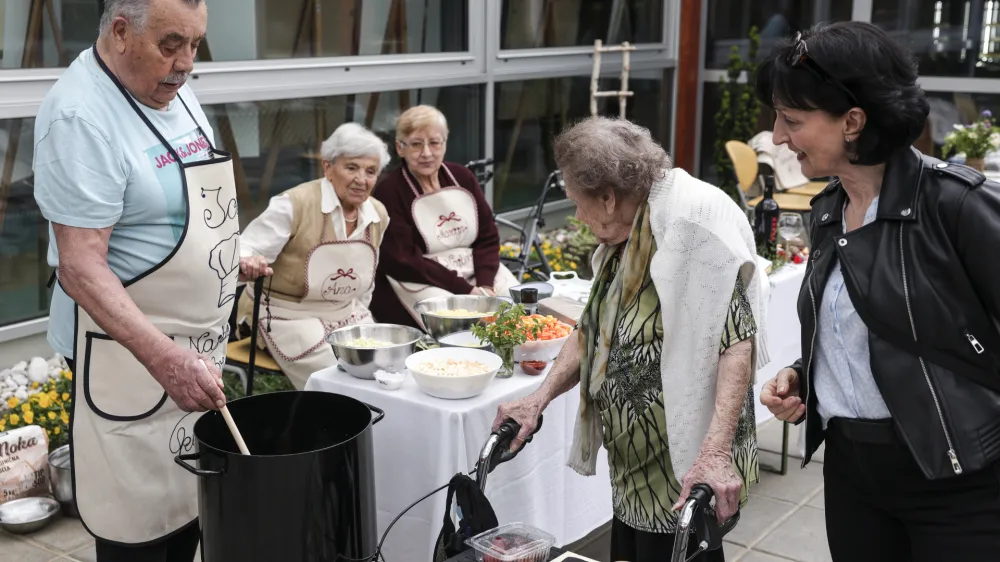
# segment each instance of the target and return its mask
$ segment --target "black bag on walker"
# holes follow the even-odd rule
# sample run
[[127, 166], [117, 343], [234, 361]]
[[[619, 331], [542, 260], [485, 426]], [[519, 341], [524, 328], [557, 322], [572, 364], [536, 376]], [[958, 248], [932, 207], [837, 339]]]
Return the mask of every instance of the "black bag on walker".
[[[491, 505], [475, 480], [464, 474], [459, 473], [454, 476], [449, 484], [443, 526], [435, 546], [434, 562], [443, 562], [471, 548], [465, 544], [465, 540], [499, 526], [497, 518]], [[456, 500], [459, 514], [457, 530], [452, 520], [453, 500]]]

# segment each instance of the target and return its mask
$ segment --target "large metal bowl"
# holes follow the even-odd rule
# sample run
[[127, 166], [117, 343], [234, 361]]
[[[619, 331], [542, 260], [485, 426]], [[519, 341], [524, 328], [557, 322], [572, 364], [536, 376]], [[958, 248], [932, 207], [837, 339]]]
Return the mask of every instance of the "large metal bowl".
[[45, 527], [52, 522], [59, 512], [60, 508], [59, 502], [51, 498], [45, 497], [29, 497], [8, 502], [0, 506], [0, 528], [15, 534], [25, 534], [37, 531]]
[[[366, 324], [346, 327], [334, 331], [326, 338], [338, 359], [339, 366], [351, 375], [360, 379], [374, 380], [374, 373], [378, 370], [397, 372], [405, 370], [405, 359], [413, 353], [417, 342], [423, 337], [423, 333], [418, 329], [406, 326], [391, 324]], [[347, 344], [359, 338], [368, 338], [393, 344], [385, 347], [373, 348], [355, 347]]]
[[78, 516], [74, 499], [70, 445], [62, 445], [49, 454], [49, 465], [53, 492], [56, 499], [60, 502], [63, 512], [74, 517]]
[[[436, 340], [448, 335], [469, 330], [476, 324], [491, 322], [502, 301], [512, 305], [512, 299], [508, 298], [473, 295], [451, 295], [453, 296], [435, 297], [418, 302], [414, 308], [421, 317], [423, 323], [430, 335]], [[462, 309], [485, 314], [485, 316], [465, 317], [442, 316], [439, 312]]]

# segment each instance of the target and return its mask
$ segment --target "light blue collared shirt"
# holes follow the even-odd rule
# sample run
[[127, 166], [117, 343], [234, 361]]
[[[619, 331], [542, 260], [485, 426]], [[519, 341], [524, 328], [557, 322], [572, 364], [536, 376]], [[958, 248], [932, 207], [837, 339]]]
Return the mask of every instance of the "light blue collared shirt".
[[[871, 369], [867, 327], [857, 313], [846, 289], [842, 270], [839, 261], [835, 264], [824, 291], [818, 314], [819, 320], [815, 358], [814, 387], [818, 401], [818, 410], [825, 428], [828, 420], [834, 417], [869, 419], [882, 419], [891, 417], [875, 381]], [[866, 212], [863, 224], [868, 225], [876, 219], [879, 198], [875, 197]], [[842, 224], [843, 232], [847, 233], [846, 216]]]

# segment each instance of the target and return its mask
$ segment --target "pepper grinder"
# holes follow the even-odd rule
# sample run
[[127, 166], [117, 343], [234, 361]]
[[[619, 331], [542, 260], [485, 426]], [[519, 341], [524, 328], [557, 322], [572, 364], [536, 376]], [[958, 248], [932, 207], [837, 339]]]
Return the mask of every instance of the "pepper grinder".
[[525, 288], [521, 290], [521, 303], [524, 307], [528, 316], [533, 315], [537, 313], [538, 307], [538, 290], [535, 288]]

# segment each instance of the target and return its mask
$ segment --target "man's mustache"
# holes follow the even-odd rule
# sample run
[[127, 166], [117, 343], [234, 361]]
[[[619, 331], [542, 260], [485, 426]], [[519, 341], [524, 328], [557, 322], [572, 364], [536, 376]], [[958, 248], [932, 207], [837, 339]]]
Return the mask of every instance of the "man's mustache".
[[160, 82], [166, 84], [175, 85], [184, 83], [187, 79], [190, 73], [184, 72], [178, 73], [172, 73], [167, 77]]

